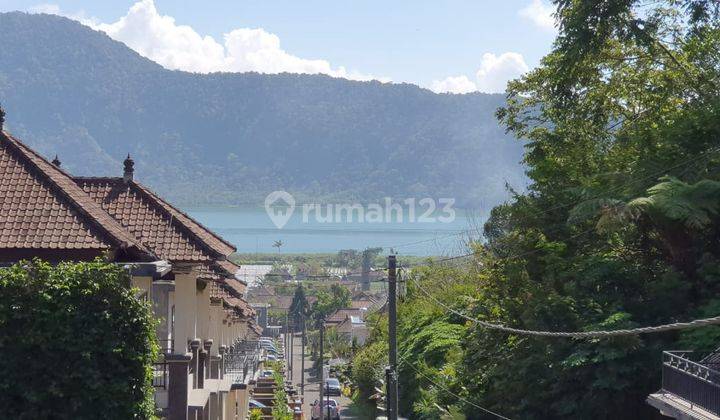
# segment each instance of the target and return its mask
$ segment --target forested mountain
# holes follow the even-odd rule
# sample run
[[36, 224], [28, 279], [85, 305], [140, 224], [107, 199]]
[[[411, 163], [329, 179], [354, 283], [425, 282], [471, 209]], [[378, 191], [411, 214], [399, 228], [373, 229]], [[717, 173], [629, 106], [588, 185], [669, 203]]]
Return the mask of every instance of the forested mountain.
[[525, 184], [521, 166], [522, 144], [504, 133], [493, 114], [504, 101], [502, 94], [439, 95], [413, 85], [358, 82], [313, 75], [199, 74], [167, 70], [103, 34], [63, 17], [14, 12], [0, 15], [0, 101], [8, 112], [6, 128], [51, 158], [57, 153], [65, 168], [76, 175], [120, 175], [122, 158], [129, 152], [135, 159], [137, 177], [171, 199], [187, 204], [260, 202], [268, 192], [281, 188], [309, 198], [373, 200], [382, 197], [456, 197], [459, 203], [488, 207], [506, 196], [506, 183], [519, 188]]

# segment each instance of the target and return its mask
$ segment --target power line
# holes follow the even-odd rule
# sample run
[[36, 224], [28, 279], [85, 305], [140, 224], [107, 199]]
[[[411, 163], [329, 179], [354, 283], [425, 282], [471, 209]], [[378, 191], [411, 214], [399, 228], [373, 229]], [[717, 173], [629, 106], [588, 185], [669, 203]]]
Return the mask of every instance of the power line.
[[657, 333], [676, 330], [680, 330], [720, 324], [720, 316], [695, 320], [687, 322], [679, 322], [655, 326], [613, 330], [597, 331], [562, 332], [529, 330], [510, 327], [500, 324], [485, 321], [469, 316], [446, 305], [430, 294], [423, 289], [417, 280], [413, 278], [418, 290], [426, 296], [438, 306], [452, 313], [486, 328], [516, 334], [534, 336], [573, 338], [603, 338], [651, 333]]
[[[449, 261], [452, 261], [473, 256], [477, 253], [473, 251], [468, 253], [454, 256], [439, 258], [440, 259], [431, 260], [430, 263], [422, 263], [414, 265], [408, 266], [402, 266], [402, 268], [408, 269], [422, 267], [428, 267], [432, 264], [437, 264]], [[536, 253], [543, 250], [539, 248], [503, 257], [507, 259], [512, 258], [517, 258], [528, 255]], [[589, 229], [570, 236], [566, 239], [574, 239], [586, 234], [590, 233], [596, 230], [594, 227]]]
[[[437, 387], [443, 390], [463, 402], [481, 410], [498, 418], [505, 420], [511, 420], [511, 419], [500, 414], [492, 411], [476, 404], [454, 393], [447, 388], [435, 382], [431, 379], [425, 375], [413, 366], [411, 364], [405, 363], [405, 365], [411, 368], [418, 374]], [[406, 362], [403, 359], [401, 363]]]

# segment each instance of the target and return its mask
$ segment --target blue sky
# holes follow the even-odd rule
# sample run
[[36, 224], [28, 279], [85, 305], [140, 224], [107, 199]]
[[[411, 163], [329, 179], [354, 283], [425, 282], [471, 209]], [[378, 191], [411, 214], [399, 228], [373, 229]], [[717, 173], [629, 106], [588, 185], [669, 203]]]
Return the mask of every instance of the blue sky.
[[474, 91], [501, 91], [506, 81], [537, 65], [541, 57], [549, 51], [555, 32], [548, 0], [443, 0], [387, 1], [365, 0], [219, 0], [213, 1], [139, 0], [132, 1], [59, 0], [48, 3], [30, 0], [0, 0], [0, 11], [20, 10], [61, 14], [81, 21], [111, 36], [166, 67], [198, 72], [237, 71], [324, 73], [339, 77], [413, 83], [439, 91], [459, 93]]

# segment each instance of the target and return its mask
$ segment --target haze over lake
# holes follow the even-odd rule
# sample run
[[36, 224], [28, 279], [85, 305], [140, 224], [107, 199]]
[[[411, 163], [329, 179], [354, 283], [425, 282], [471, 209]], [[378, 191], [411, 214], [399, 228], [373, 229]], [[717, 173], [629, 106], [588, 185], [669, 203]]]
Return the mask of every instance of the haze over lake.
[[279, 252], [271, 245], [278, 240], [283, 242], [281, 253], [334, 253], [341, 249], [356, 249], [360, 250], [370, 247], [394, 248], [401, 255], [429, 256], [434, 255], [453, 255], [464, 251], [463, 238], [467, 238], [467, 230], [474, 232], [472, 236], [477, 238], [477, 228], [485, 220], [481, 213], [456, 209], [456, 216], [454, 221], [448, 223], [434, 222], [408, 222], [407, 217], [401, 222], [396, 221], [377, 223], [360, 222], [321, 223], [311, 216], [305, 222], [301, 211], [295, 211], [282, 229], [278, 229], [262, 206], [244, 206], [242, 207], [192, 207], [183, 209], [191, 216], [235, 245], [239, 253], [262, 253]]

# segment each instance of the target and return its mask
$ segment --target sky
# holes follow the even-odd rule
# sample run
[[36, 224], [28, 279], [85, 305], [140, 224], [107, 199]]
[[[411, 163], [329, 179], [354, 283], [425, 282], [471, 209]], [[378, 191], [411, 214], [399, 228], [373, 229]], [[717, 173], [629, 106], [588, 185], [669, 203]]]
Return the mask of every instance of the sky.
[[59, 14], [79, 21], [127, 45], [142, 55], [168, 68], [203, 73], [222, 71], [233, 72], [254, 71], [264, 73], [319, 73], [356, 80], [373, 80], [413, 83], [440, 93], [502, 92], [507, 82], [538, 65], [541, 58], [549, 52], [556, 30], [549, 0], [209, 0], [203, 1], [159, 0], [60, 0], [45, 3], [31, 0], [0, 0], [0, 11], [20, 10], [35, 13]]

